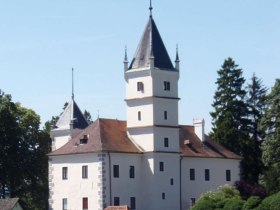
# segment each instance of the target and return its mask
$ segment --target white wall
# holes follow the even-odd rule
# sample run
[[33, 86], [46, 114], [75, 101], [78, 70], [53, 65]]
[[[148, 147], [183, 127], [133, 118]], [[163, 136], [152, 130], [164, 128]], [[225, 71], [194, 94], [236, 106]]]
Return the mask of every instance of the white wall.
[[[228, 184], [233, 185], [235, 181], [240, 180], [239, 173], [240, 173], [239, 164], [240, 160], [234, 159], [212, 158], [200, 158], [184, 157], [182, 160], [181, 179], [182, 177], [182, 209], [188, 209], [190, 206], [190, 202], [191, 198], [195, 198], [197, 200], [201, 194], [208, 191], [215, 190], [221, 185]], [[210, 181], [205, 181], [205, 169], [210, 169]], [[195, 169], [195, 181], [190, 180], [190, 170], [191, 168]], [[226, 170], [231, 170], [231, 181], [226, 181]]]

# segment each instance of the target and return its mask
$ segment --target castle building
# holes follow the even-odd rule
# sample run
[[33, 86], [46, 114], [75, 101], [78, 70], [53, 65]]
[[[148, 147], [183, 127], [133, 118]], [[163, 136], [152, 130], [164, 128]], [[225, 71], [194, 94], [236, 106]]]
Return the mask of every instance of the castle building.
[[204, 132], [204, 119], [195, 119], [193, 125], [178, 125], [178, 82], [180, 72], [178, 50], [175, 57], [175, 68], [171, 61], [152, 16], [152, 10], [150, 6], [150, 16], [134, 57], [129, 65], [126, 53], [124, 61], [124, 76], [126, 84], [126, 100], [127, 120], [103, 119], [99, 118], [89, 125], [83, 116], [73, 97], [59, 119], [51, 134], [52, 140], [52, 151], [49, 155], [49, 210], [102, 210], [107, 207], [126, 205], [133, 210], [185, 210], [190, 208], [203, 192], [215, 190], [219, 185], [232, 184], [239, 179], [239, 170], [240, 157], [211, 140]]

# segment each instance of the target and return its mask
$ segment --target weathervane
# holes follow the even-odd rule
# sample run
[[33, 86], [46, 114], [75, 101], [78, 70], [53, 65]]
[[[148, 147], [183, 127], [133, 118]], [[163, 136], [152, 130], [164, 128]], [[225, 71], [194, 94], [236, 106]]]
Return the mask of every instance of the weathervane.
[[72, 68], [72, 100], [74, 100], [74, 68]]
[[150, 17], [152, 17], [152, 11], [153, 9], [152, 4], [152, 0], [150, 0], [150, 8], [149, 6], [150, 13]]

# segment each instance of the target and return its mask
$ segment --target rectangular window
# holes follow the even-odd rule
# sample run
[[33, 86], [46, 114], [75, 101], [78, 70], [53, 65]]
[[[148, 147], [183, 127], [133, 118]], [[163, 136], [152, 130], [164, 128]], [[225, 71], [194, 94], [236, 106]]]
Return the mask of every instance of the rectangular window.
[[164, 147], [169, 147], [169, 140], [166, 136], [164, 139]]
[[141, 113], [142, 112], [138, 111], [138, 121], [141, 121]]
[[62, 201], [62, 210], [67, 210], [67, 198], [63, 198]]
[[210, 179], [210, 170], [209, 169], [205, 169], [205, 181], [209, 181]]
[[165, 193], [162, 193], [162, 198], [164, 201], [165, 197]]
[[86, 165], [84, 166], [82, 166], [82, 178], [84, 179], [88, 178], [88, 166]]
[[136, 198], [134, 197], [130, 197], [130, 206], [131, 210], [137, 209], [136, 208]]
[[68, 168], [66, 167], [62, 167], [62, 178], [63, 180], [67, 180], [68, 178]]
[[83, 199], [83, 205], [82, 203], [83, 207], [82, 209], [84, 210], [88, 210], [88, 199], [89, 198], [85, 197]]
[[195, 170], [196, 169], [192, 168], [190, 170], [190, 180], [195, 180]]
[[170, 185], [174, 185], [174, 181], [172, 177], [170, 180]]
[[113, 165], [113, 176], [114, 178], [118, 178], [119, 176], [119, 165]]
[[137, 91], [142, 91], [143, 93], [144, 89], [144, 86], [143, 82], [137, 82]]
[[164, 90], [166, 91], [170, 91], [170, 82], [168, 81], [164, 81]]
[[131, 178], [135, 178], [135, 167], [134, 166], [130, 166], [129, 171], [129, 177]]
[[119, 206], [120, 204], [120, 198], [118, 197], [114, 197], [114, 206]]
[[231, 170], [226, 170], [226, 181], [231, 181]]
[[191, 207], [195, 205], [196, 199], [195, 198], [191, 198]]
[[164, 171], [164, 162], [160, 162], [159, 165], [159, 169], [160, 171]]
[[164, 119], [167, 120], [167, 111], [164, 111]]

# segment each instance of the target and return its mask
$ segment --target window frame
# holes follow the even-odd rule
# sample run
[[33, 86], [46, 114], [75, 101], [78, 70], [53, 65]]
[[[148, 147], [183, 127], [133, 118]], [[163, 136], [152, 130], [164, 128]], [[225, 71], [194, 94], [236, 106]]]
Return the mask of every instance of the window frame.
[[159, 163], [159, 171], [163, 172], [164, 170], [164, 163], [165, 162], [161, 161]]
[[144, 83], [140, 81], [138, 81], [137, 84], [137, 91], [140, 92], [144, 92]]
[[130, 166], [129, 169], [129, 178], [135, 178], [135, 166]]
[[167, 120], [168, 118], [168, 114], [167, 110], [164, 110], [164, 120]]
[[82, 168], [82, 179], [87, 179], [88, 177], [88, 165], [83, 165]]
[[68, 180], [68, 167], [62, 167], [62, 180]]
[[138, 121], [141, 121], [142, 119], [141, 111], [138, 111]]
[[165, 193], [162, 193], [162, 200], [165, 200], [166, 198], [166, 197]]
[[[67, 210], [68, 208], [68, 202], [67, 198], [63, 198], [62, 201], [62, 210]], [[65, 209], [65, 207], [66, 207], [66, 208]]]
[[205, 181], [210, 181], [210, 169], [205, 169], [204, 171], [205, 177]]
[[83, 197], [82, 200], [82, 210], [88, 210], [88, 197]]
[[113, 200], [114, 206], [120, 206], [120, 197], [115, 196], [113, 199], [115, 200]]
[[134, 197], [130, 197], [130, 209], [132, 210], [136, 209], [136, 198]]
[[227, 169], [229, 170], [226, 170], [226, 181], [230, 182], [231, 180], [231, 170]]
[[194, 181], [195, 179], [195, 169], [194, 168], [190, 168], [189, 173], [189, 177], [191, 181]]
[[171, 88], [170, 81], [164, 81], [164, 91], [170, 91]]
[[113, 177], [115, 178], [119, 178], [119, 165], [113, 165]]
[[164, 137], [164, 147], [167, 147], [165, 148], [169, 147], [169, 138], [168, 137]]

